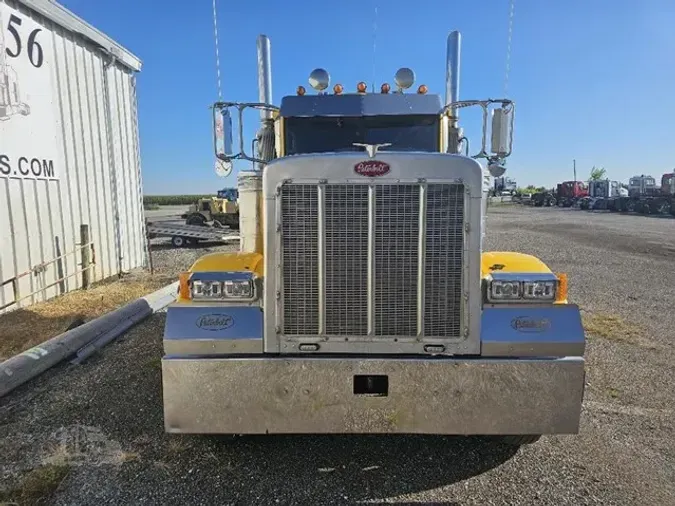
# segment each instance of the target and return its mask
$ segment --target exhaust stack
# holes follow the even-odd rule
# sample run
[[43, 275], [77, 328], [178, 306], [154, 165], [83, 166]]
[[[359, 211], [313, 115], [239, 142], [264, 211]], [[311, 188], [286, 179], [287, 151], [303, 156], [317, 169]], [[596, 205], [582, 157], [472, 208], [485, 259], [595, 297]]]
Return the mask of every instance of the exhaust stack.
[[[448, 35], [447, 44], [446, 71], [446, 105], [459, 100], [459, 86], [460, 64], [461, 35], [459, 31], [453, 31]], [[457, 118], [456, 111], [453, 111], [453, 117]]]
[[[258, 74], [259, 103], [272, 104], [272, 92], [271, 61], [270, 56], [271, 50], [271, 46], [269, 38], [262, 34], [257, 37], [257, 52]], [[267, 120], [272, 118], [272, 111], [268, 110], [261, 110], [261, 121]]]
[[[453, 31], [449, 33], [447, 41], [446, 66], [446, 92], [445, 103], [448, 105], [459, 100], [459, 79], [460, 57], [461, 36], [458, 31]], [[460, 145], [463, 134], [460, 128], [458, 128], [458, 109], [453, 108], [449, 110], [451, 117], [447, 119], [448, 123], [448, 137], [447, 152], [456, 154], [460, 152]]]

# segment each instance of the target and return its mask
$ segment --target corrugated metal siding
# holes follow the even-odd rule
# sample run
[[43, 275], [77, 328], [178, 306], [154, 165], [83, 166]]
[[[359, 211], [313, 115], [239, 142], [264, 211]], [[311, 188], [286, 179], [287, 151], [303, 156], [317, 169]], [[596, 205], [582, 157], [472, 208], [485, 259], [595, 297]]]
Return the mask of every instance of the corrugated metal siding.
[[[80, 224], [88, 224], [95, 247], [94, 280], [100, 280], [145, 265], [147, 256], [144, 231], [135, 78], [133, 70], [112, 61], [89, 41], [64, 29], [12, 0], [0, 0], [0, 6], [6, 5], [19, 11], [20, 15], [42, 25], [41, 40], [51, 39], [51, 49], [44, 54], [45, 64], [50, 66], [58, 159], [55, 164], [62, 168], [57, 179], [45, 180], [0, 176], [0, 281], [4, 281], [76, 248], [80, 239]], [[56, 263], [51, 263], [43, 272], [21, 278], [20, 293], [27, 294], [53, 283], [59, 278]], [[63, 286], [53, 286], [20, 303], [20, 307], [58, 295], [63, 287], [66, 291], [81, 287], [81, 275], [66, 278]], [[79, 255], [68, 255], [63, 262], [63, 274], [68, 275], [78, 270]], [[0, 288], [0, 307], [13, 300], [11, 285]], [[3, 141], [0, 137], [0, 155], [3, 151]], [[6, 28], [8, 20], [4, 19], [2, 29]], [[30, 143], [40, 143], [37, 138]]]

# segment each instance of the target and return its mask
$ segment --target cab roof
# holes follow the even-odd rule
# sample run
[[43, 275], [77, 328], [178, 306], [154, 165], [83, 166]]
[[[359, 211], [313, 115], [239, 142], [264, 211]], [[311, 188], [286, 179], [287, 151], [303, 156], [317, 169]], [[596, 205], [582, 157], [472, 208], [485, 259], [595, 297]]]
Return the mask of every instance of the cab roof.
[[376, 93], [368, 94], [345, 94], [337, 95], [329, 94], [317, 95], [287, 96], [282, 99], [279, 114], [283, 117], [325, 117], [335, 116], [346, 117], [396, 115], [439, 115], [442, 109], [442, 104], [440, 96], [435, 94], [397, 93], [386, 94]]

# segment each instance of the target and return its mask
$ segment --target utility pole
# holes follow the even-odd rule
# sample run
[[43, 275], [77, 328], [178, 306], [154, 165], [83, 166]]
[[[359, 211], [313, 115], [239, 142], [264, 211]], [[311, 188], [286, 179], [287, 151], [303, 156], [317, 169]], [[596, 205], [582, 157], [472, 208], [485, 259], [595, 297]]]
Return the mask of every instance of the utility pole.
[[577, 180], [576, 169], [576, 161], [574, 158], [573, 162], [574, 180], [575, 184]]

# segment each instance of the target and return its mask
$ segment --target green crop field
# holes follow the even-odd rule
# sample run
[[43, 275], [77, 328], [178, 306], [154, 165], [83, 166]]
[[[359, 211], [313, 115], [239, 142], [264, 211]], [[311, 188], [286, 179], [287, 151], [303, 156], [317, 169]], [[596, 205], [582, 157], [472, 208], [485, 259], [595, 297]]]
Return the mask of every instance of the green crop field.
[[180, 205], [189, 205], [201, 198], [205, 198], [216, 197], [214, 193], [209, 195], [145, 195], [143, 198], [143, 202], [144, 206], [157, 206]]

